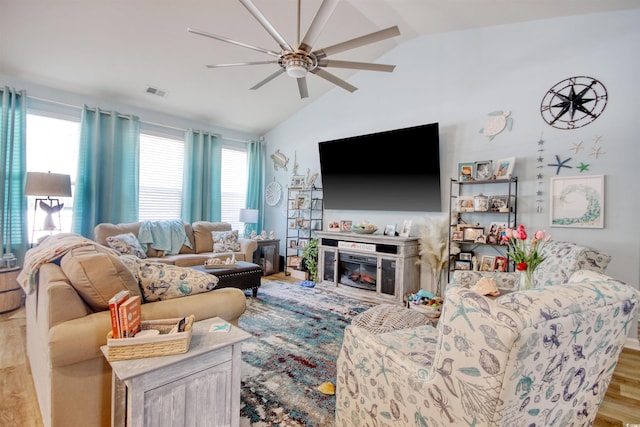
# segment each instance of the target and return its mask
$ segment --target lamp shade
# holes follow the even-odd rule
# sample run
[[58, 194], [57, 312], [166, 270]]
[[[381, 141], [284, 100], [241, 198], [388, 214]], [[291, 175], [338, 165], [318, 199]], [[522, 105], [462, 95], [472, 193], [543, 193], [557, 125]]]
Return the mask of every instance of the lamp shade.
[[257, 223], [258, 219], [259, 211], [255, 209], [240, 209], [239, 220], [240, 221], [246, 223]]
[[71, 197], [71, 190], [70, 175], [36, 172], [28, 172], [25, 187], [25, 194], [31, 196], [64, 197]]

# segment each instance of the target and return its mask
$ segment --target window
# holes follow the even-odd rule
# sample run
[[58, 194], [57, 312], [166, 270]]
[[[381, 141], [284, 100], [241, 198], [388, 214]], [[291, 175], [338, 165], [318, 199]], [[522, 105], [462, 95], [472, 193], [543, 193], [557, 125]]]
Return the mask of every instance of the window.
[[221, 217], [221, 221], [230, 223], [233, 229], [240, 230], [244, 230], [244, 223], [239, 221], [239, 213], [241, 209], [246, 207], [246, 195], [248, 184], [248, 155], [246, 150], [236, 149], [228, 147], [222, 147], [222, 154], [221, 187], [222, 198], [221, 203], [222, 208]]
[[[78, 120], [63, 119], [33, 114], [27, 114], [27, 129], [26, 134], [27, 156], [27, 172], [49, 172], [70, 175], [72, 194], [75, 194], [75, 188], [79, 142], [80, 124]], [[28, 196], [28, 216], [29, 242], [35, 242], [40, 238], [50, 234], [50, 231], [40, 231], [45, 215], [41, 209], [36, 210], [34, 196]], [[73, 197], [59, 200], [65, 205], [60, 214], [60, 224], [62, 232], [71, 232]], [[58, 226], [58, 218], [54, 218], [54, 223]]]
[[139, 221], [150, 220], [177, 219], [181, 218], [182, 185], [183, 175], [184, 149], [184, 141], [180, 139], [156, 136], [140, 133], [139, 194]]

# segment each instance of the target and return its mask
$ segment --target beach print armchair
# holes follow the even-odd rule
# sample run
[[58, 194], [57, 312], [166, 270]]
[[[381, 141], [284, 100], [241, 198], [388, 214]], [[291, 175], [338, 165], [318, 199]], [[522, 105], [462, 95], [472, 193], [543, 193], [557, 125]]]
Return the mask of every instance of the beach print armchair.
[[336, 427], [391, 426], [576, 426], [591, 425], [606, 392], [629, 330], [635, 327], [640, 293], [626, 284], [595, 272], [577, 272], [559, 291], [557, 285], [507, 293], [494, 299], [480, 295], [464, 287], [450, 287], [446, 294], [442, 313], [437, 327], [421, 326], [376, 334], [354, 325], [347, 326], [337, 362], [336, 397]]
[[[550, 241], [543, 248], [541, 252], [545, 259], [535, 270], [533, 274], [533, 287], [548, 286], [554, 284], [566, 283], [574, 272], [581, 270], [587, 270], [604, 273], [611, 260], [611, 256], [607, 254], [582, 245], [561, 241]], [[520, 272], [485, 272], [477, 271], [457, 270], [452, 273], [450, 284], [472, 286], [484, 277], [494, 278], [497, 288], [506, 289], [516, 289]]]

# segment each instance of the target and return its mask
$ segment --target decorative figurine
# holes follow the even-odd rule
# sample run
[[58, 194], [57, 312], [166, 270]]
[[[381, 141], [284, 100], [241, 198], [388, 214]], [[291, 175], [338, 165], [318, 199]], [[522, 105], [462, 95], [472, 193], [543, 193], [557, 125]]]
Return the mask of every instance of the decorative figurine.
[[275, 240], [275, 233], [272, 229], [269, 234], [269, 239], [271, 240]]
[[476, 256], [473, 256], [472, 259], [472, 263], [473, 271], [478, 271], [478, 260]]
[[250, 238], [255, 240], [257, 237], [257, 233], [254, 229], [251, 233]]

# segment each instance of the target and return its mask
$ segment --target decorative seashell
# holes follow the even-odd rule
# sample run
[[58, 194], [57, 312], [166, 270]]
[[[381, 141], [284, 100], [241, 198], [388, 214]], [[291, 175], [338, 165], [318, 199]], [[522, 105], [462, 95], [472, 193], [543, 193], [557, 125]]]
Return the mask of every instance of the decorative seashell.
[[475, 285], [471, 287], [471, 291], [472, 290], [482, 295], [497, 296], [501, 294], [497, 287], [495, 280], [491, 278], [484, 277], [478, 281]]

